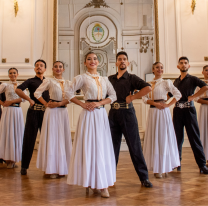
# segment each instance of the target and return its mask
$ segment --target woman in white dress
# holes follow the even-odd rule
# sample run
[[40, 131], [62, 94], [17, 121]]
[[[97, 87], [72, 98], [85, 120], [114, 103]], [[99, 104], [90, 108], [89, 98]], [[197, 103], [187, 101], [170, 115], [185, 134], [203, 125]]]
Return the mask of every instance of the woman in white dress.
[[[208, 92], [207, 90], [204, 94], [195, 99], [195, 101], [201, 104], [200, 107], [198, 119], [200, 134], [200, 138], [203, 146], [206, 159], [208, 162]], [[204, 76], [204, 81], [208, 86], [208, 65], [207, 65], [203, 67], [202, 75], [203, 74]], [[198, 86], [195, 92], [196, 93], [198, 92], [200, 88]]]
[[[72, 156], [69, 169], [69, 173], [67, 183], [71, 185], [79, 185], [85, 187], [88, 193], [90, 187], [95, 192], [99, 192], [101, 189], [101, 197], [109, 197], [108, 187], [113, 186], [116, 180], [116, 167], [115, 158], [111, 135], [107, 114], [104, 105], [106, 104], [113, 103], [116, 99], [116, 94], [114, 89], [107, 77], [102, 77], [97, 73], [98, 59], [95, 53], [91, 52], [86, 55], [84, 64], [87, 68], [87, 72], [74, 78], [71, 85], [66, 92], [66, 97], [72, 102], [82, 107], [83, 109], [80, 114], [74, 140], [73, 147]], [[79, 89], [83, 90], [85, 103], [79, 100], [74, 96], [74, 92]]]
[[10, 68], [8, 72], [9, 74], [10, 81], [7, 83], [2, 83], [0, 86], [0, 93], [1, 93], [5, 92], [6, 100], [5, 102], [0, 101], [0, 104], [4, 107], [3, 110], [1, 119], [0, 124], [0, 159], [2, 159], [6, 160], [7, 166], [7, 168], [13, 168], [16, 166], [15, 163], [21, 161], [22, 148], [22, 144], [24, 131], [24, 122], [22, 110], [20, 106], [20, 102], [25, 101], [19, 97], [15, 92], [16, 87], [20, 84], [16, 81], [18, 76], [18, 70], [15, 68]]
[[[148, 170], [153, 171], [153, 172], [157, 178], [161, 178], [163, 173], [167, 174], [168, 172], [172, 171], [174, 167], [180, 166], [180, 163], [178, 150], [176, 137], [174, 129], [171, 115], [169, 107], [181, 98], [181, 94], [177, 88], [173, 84], [171, 80], [162, 80], [163, 68], [163, 64], [159, 62], [153, 63], [153, 68], [152, 70], [155, 76], [152, 82], [150, 82], [152, 88], [152, 92], [142, 98], [145, 103], [150, 105], [149, 113], [148, 114], [146, 128], [144, 140], [144, 147], [143, 151], [145, 159], [147, 164]], [[168, 104], [164, 103], [167, 99], [167, 93], [169, 92], [173, 94], [173, 100]]]
[[[69, 102], [65, 97], [65, 86], [69, 87], [70, 81], [62, 80], [62, 74], [64, 71], [64, 65], [61, 61], [56, 61], [53, 65], [53, 72], [54, 78], [44, 79], [42, 84], [38, 87], [34, 94], [35, 97], [43, 104], [47, 107], [45, 111], [41, 130], [39, 146], [37, 160], [37, 168], [38, 168], [45, 172], [45, 174], [50, 174], [50, 178], [55, 178], [67, 175], [69, 166], [72, 148], [71, 136], [69, 120], [68, 111], [66, 106]], [[49, 90], [50, 100], [48, 104], [42, 97], [42, 93], [47, 90]]]

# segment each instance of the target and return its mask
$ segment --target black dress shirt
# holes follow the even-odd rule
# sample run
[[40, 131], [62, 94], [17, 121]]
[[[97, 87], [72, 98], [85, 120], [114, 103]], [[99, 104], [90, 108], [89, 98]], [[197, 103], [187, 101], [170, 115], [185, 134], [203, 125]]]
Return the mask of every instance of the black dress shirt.
[[[4, 102], [5, 101], [6, 101], [5, 93], [4, 92], [0, 94], [0, 100]], [[3, 83], [1, 82], [0, 82], [1, 85]]]
[[[0, 94], [0, 100], [4, 102], [5, 101], [6, 101], [5, 93], [4, 92]], [[1, 105], [0, 106], [0, 120], [1, 118], [2, 112]], [[1, 81], [0, 84], [2, 84]]]
[[[23, 92], [27, 87], [30, 93], [30, 98], [38, 104], [43, 104], [37, 100], [34, 96], [34, 93], [36, 90], [40, 85], [40, 84], [44, 81], [39, 78], [40, 77], [35, 76], [34, 78], [31, 78], [27, 80], [17, 87], [17, 88], [22, 90]], [[42, 95], [43, 99], [47, 102], [49, 101], [49, 93], [48, 91], [44, 91]], [[45, 77], [42, 78], [45, 79]]]
[[[180, 78], [181, 76], [174, 81], [174, 86], [178, 88], [182, 95], [182, 98], [178, 101], [188, 101], [188, 96], [189, 96], [193, 95], [197, 86], [201, 88], [204, 86], [207, 86], [205, 82], [196, 77], [189, 74], [188, 74], [181, 80]], [[170, 93], [167, 94], [171, 97], [174, 96]]]
[[130, 74], [126, 71], [123, 75], [123, 76], [118, 79], [117, 78], [118, 73], [117, 73], [114, 75], [109, 76], [109, 80], [112, 84], [116, 92], [117, 98], [117, 102], [122, 103], [122, 102], [126, 102], [126, 98], [130, 93], [130, 91], [132, 95], [135, 89], [136, 90], [140, 90], [145, 87], [147, 86], [151, 86], [143, 80], [137, 76], [133, 74]]

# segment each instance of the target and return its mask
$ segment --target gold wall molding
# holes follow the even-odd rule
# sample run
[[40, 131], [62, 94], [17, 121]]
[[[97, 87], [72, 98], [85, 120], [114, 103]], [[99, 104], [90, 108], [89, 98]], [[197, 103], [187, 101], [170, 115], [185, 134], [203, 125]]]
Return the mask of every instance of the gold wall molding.
[[155, 40], [156, 56], [156, 61], [160, 61], [160, 57], [159, 42], [159, 24], [158, 9], [158, 0], [154, 0], [154, 5], [155, 21]]
[[54, 0], [53, 11], [53, 61], [54, 63], [57, 59], [57, 48], [58, 50], [57, 45], [57, 39], [58, 41], [57, 36], [57, 30], [58, 32], [57, 23], [57, 16], [58, 18], [57, 13], [58, 9], [57, 4], [58, 3], [57, 0]]

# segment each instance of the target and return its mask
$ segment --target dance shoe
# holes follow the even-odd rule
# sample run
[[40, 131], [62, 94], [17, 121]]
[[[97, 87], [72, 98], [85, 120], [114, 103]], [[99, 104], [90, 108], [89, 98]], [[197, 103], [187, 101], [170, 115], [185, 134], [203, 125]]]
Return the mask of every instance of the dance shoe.
[[51, 174], [50, 177], [51, 179], [55, 179], [59, 176], [56, 174]]
[[9, 163], [8, 165], [7, 163], [7, 168], [10, 169], [14, 168], [15, 167], [15, 163]]
[[93, 188], [90, 187], [86, 188], [86, 194], [89, 194], [89, 190], [90, 188], [92, 190], [94, 194], [96, 194], [100, 193], [100, 190], [96, 189], [92, 189]]
[[21, 175], [26, 175], [27, 173], [27, 169], [23, 168], [22, 167], [20, 173], [21, 171]]
[[162, 178], [162, 173], [154, 173], [155, 177], [158, 178]]
[[207, 166], [204, 166], [200, 168], [200, 173], [203, 174], [208, 174], [208, 170]]
[[178, 166], [177, 169], [177, 171], [181, 171], [181, 166]]
[[101, 197], [105, 198], [109, 198], [110, 196], [107, 188], [106, 188], [102, 190], [101, 191]]
[[147, 179], [142, 181], [141, 182], [142, 186], [144, 186], [148, 188], [149, 188], [153, 187], [152, 183]]

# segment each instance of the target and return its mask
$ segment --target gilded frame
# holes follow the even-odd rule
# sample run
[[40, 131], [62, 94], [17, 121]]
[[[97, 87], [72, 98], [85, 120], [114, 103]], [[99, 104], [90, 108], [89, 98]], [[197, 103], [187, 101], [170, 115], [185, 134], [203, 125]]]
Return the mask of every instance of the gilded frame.
[[[58, 39], [57, 38], [58, 34], [57, 36], [58, 29], [57, 31], [57, 24], [58, 6], [58, 0], [54, 0], [53, 11], [53, 61], [54, 63], [57, 59], [57, 43]], [[155, 53], [156, 61], [160, 61], [160, 57], [159, 42], [159, 27], [158, 10], [158, 0], [154, 0], [154, 7], [155, 25]]]

